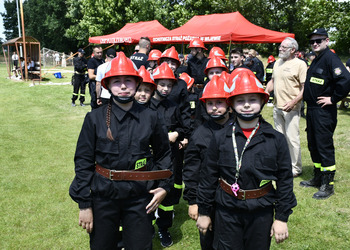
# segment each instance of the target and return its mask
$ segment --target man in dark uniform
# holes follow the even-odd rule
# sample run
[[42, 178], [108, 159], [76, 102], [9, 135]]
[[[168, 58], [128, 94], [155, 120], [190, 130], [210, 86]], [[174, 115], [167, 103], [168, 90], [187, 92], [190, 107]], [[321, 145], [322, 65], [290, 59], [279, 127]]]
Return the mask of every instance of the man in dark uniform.
[[130, 58], [134, 63], [137, 67], [139, 69], [143, 64], [147, 70], [148, 67], [148, 61], [147, 63], [148, 58], [148, 54], [150, 51], [151, 47], [151, 43], [149, 38], [147, 37], [141, 37], [139, 41], [139, 51], [133, 54]]
[[264, 73], [264, 69], [260, 69], [262, 68], [255, 62], [253, 58], [249, 57], [248, 56], [245, 60], [244, 64], [252, 71], [259, 80], [261, 82], [263, 82]]
[[205, 82], [206, 75], [204, 72], [205, 69], [208, 61], [208, 59], [204, 54], [204, 50], [207, 50], [204, 45], [203, 41], [198, 38], [194, 38], [196, 39], [191, 40], [189, 47], [191, 50], [190, 54], [191, 52], [192, 57], [188, 60], [188, 65], [187, 72], [191, 77], [195, 79], [195, 81], [194, 86], [199, 89], [203, 89]]
[[97, 104], [96, 85], [96, 78], [97, 70], [98, 66], [104, 63], [105, 62], [102, 58], [103, 54], [102, 46], [98, 45], [93, 48], [93, 54], [94, 56], [89, 60], [87, 65], [88, 69], [89, 83], [89, 89], [91, 98], [91, 102], [90, 104], [93, 110], [99, 107]]
[[80, 90], [80, 98], [79, 98], [81, 107], [82, 106], [86, 106], [84, 105], [85, 97], [85, 90], [86, 86], [85, 81], [85, 73], [87, 69], [87, 61], [85, 57], [84, 56], [85, 52], [82, 48], [78, 48], [78, 56], [73, 58], [74, 71], [73, 80], [72, 78], [73, 89], [72, 104], [70, 104], [74, 107], [76, 106], [75, 102], [78, 98], [79, 88]]
[[331, 52], [328, 46], [329, 40], [327, 31], [323, 28], [319, 28], [314, 30], [309, 36], [309, 42], [316, 57], [313, 61], [307, 73], [303, 97], [307, 104], [307, 113], [306, 117], [307, 123], [307, 134], [308, 146], [312, 160], [314, 163], [314, 177], [308, 181], [302, 181], [300, 185], [306, 187], [316, 187], [320, 190], [312, 196], [316, 199], [326, 199], [334, 193], [334, 177], [336, 169], [335, 160], [335, 153], [333, 141], [333, 134], [335, 130], [337, 121], [337, 103], [347, 96], [350, 90], [350, 74], [336, 54]]

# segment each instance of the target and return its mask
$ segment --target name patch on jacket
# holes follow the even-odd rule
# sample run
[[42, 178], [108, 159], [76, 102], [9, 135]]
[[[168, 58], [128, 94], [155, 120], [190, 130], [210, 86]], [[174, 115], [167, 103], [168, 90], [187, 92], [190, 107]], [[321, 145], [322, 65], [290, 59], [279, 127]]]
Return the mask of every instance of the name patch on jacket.
[[266, 71], [266, 73], [273, 73], [273, 69], [269, 68], [267, 68]]
[[135, 170], [138, 169], [142, 168], [143, 167], [147, 164], [147, 158], [142, 158], [144, 159], [140, 159], [136, 161], [135, 166]]
[[324, 83], [324, 79], [317, 78], [315, 77], [311, 77], [310, 82], [320, 85], [323, 85]]

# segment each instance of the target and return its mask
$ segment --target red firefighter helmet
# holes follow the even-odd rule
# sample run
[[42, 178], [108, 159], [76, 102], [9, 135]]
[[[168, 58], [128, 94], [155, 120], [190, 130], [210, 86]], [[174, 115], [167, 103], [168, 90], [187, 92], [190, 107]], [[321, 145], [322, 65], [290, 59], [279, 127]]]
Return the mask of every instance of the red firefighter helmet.
[[154, 82], [153, 76], [151, 75], [149, 71], [148, 72], [143, 64], [139, 69], [138, 74], [139, 72], [139, 74], [143, 79], [143, 83], [149, 83], [155, 86], [157, 85]]
[[229, 80], [230, 74], [228, 72], [224, 71], [223, 71], [220, 76], [221, 80], [222, 79], [227, 83]]
[[182, 72], [179, 78], [185, 81], [187, 85], [187, 89], [189, 89], [193, 86], [194, 80], [193, 78], [188, 75], [188, 74], [184, 72], [183, 74]]
[[229, 81], [229, 85], [232, 87], [225, 86], [225, 90], [230, 92], [229, 98], [232, 97], [239, 95], [246, 94], [262, 94], [264, 97], [265, 104], [267, 102], [269, 98], [269, 94], [265, 92], [263, 86], [259, 80], [256, 77], [252, 71], [248, 69], [243, 68], [238, 71], [234, 70], [231, 75]]
[[223, 60], [218, 57], [213, 57], [215, 58], [210, 59], [207, 64], [206, 66], [206, 70], [205, 68], [204, 72], [207, 76], [208, 74], [209, 69], [214, 68], [222, 68], [223, 70], [228, 72], [228, 67], [227, 69], [226, 65]]
[[175, 76], [173, 72], [170, 67], [169, 67], [167, 63], [162, 63], [161, 65], [156, 68], [153, 72], [153, 76], [154, 80], [167, 79], [176, 80]]
[[197, 38], [194, 38], [194, 39], [190, 41], [189, 48], [202, 48], [206, 50], [207, 50], [207, 49], [204, 44], [204, 43], [201, 39]]
[[270, 55], [268, 58], [267, 62], [268, 64], [273, 62], [276, 61], [276, 60], [273, 55]]
[[158, 60], [162, 54], [162, 52], [160, 50], [154, 49], [152, 50], [151, 50], [148, 56], [148, 60], [146, 61], [158, 61]]
[[104, 77], [101, 81], [102, 86], [107, 89], [107, 82], [111, 77], [118, 76], [134, 76], [137, 80], [138, 83], [142, 82], [142, 78], [138, 73], [137, 67], [135, 65], [129, 58], [127, 58], [123, 52], [119, 52], [117, 57], [112, 60], [107, 67], [106, 72]]
[[334, 49], [330, 49], [330, 51], [333, 51], [331, 52], [336, 53]]
[[178, 64], [178, 67], [181, 63], [179, 59], [178, 53], [173, 45], [171, 48], [167, 49], [163, 52], [158, 60], [158, 64], [160, 65], [163, 61], [162, 59], [166, 58], [170, 58], [176, 60]]
[[201, 98], [200, 99], [201, 101], [206, 102], [206, 99], [210, 99], [219, 98], [226, 99], [229, 97], [229, 93], [224, 90], [225, 82], [224, 80], [217, 75], [214, 75], [212, 79], [207, 83], [203, 90], [203, 93]]
[[216, 56], [217, 57], [218, 57], [223, 60], [225, 61], [229, 60], [226, 57], [226, 56], [223, 50], [219, 47], [214, 47], [210, 50], [208, 58], [212, 59], [212, 58]]

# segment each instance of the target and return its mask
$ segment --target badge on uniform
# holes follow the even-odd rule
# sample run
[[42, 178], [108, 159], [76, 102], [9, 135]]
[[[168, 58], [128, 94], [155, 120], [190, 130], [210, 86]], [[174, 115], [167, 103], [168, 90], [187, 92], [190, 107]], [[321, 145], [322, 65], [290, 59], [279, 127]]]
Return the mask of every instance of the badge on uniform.
[[335, 75], [339, 76], [342, 72], [342, 70], [338, 67], [339, 68], [335, 68], [334, 71]]

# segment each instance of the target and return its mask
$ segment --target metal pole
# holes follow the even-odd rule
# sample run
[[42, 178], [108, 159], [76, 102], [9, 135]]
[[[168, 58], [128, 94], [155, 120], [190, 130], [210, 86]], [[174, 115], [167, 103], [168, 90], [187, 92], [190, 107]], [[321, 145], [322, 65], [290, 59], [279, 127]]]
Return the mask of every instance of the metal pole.
[[25, 70], [25, 80], [28, 80], [28, 76], [27, 61], [26, 45], [25, 36], [25, 29], [24, 22], [23, 7], [22, 0], [19, 0], [20, 2], [21, 17], [22, 25], [22, 32], [23, 46], [24, 54]]
[[[16, 0], [17, 13], [18, 21], [18, 36], [21, 37], [21, 30], [20, 19], [19, 8], [18, 4], [18, 0]], [[20, 45], [20, 52], [19, 56], [23, 56], [22, 48]]]

